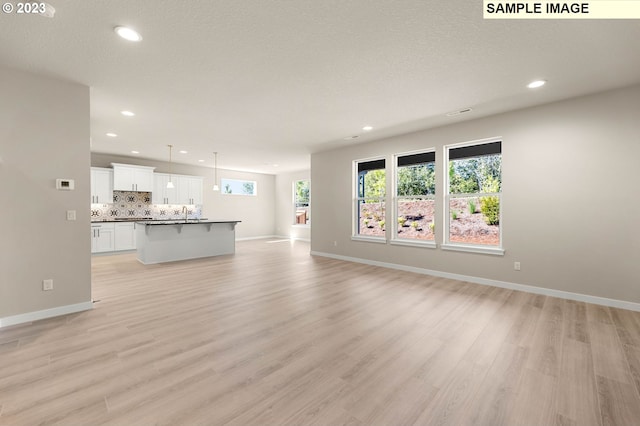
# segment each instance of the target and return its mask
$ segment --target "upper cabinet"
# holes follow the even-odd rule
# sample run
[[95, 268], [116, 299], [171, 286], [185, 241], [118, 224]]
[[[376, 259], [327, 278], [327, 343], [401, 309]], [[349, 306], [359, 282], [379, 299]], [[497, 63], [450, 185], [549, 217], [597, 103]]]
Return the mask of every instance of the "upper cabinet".
[[203, 178], [198, 176], [177, 176], [176, 179], [177, 183], [176, 187], [177, 193], [178, 204], [202, 204], [203, 192]]
[[[154, 173], [154, 188], [152, 194], [152, 199], [154, 204], [176, 204], [185, 205], [202, 204], [203, 192], [203, 177], [197, 176], [192, 176], [158, 173]], [[175, 188], [167, 188], [167, 184], [170, 179]]]
[[167, 188], [167, 184], [170, 179], [170, 175], [162, 173], [154, 173], [154, 188], [152, 194], [152, 202], [155, 204], [178, 204], [177, 199], [177, 191], [175, 187], [176, 181], [176, 177], [172, 175], [171, 181], [174, 183], [174, 188]]
[[113, 172], [111, 169], [91, 167], [91, 203], [99, 203], [104, 204], [113, 202]]
[[152, 192], [154, 188], [154, 180], [153, 173], [154, 167], [150, 167], [131, 165], [126, 164], [112, 163], [114, 174], [114, 183], [113, 190], [147, 192]]

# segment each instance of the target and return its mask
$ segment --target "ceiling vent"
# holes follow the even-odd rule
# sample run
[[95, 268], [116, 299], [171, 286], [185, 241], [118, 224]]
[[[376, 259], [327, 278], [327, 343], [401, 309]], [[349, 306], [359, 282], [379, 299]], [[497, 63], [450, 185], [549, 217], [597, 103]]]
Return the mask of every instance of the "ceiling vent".
[[462, 114], [467, 113], [472, 111], [472, 108], [468, 107], [466, 108], [465, 108], [447, 113], [446, 116], [452, 117], [450, 116], [456, 116]]

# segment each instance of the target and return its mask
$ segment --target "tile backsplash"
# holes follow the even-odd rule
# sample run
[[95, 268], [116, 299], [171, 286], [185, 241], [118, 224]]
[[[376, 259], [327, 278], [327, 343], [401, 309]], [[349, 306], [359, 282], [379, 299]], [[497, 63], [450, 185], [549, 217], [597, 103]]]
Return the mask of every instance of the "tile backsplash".
[[[164, 219], [172, 220], [185, 218], [182, 209], [183, 205], [174, 205], [152, 204], [152, 194], [147, 192], [113, 191], [113, 203], [109, 204], [91, 204], [91, 221], [113, 220], [117, 218], [141, 218]], [[188, 219], [195, 219], [200, 218], [202, 214], [202, 205], [187, 205], [188, 209]]]

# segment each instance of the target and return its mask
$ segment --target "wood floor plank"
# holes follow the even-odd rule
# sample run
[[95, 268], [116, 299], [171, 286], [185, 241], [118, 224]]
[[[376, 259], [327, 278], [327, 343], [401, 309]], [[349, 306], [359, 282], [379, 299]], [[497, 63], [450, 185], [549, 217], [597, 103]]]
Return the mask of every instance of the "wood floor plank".
[[629, 384], [633, 384], [633, 379], [630, 373], [629, 366], [622, 346], [620, 342], [614, 325], [596, 321], [597, 322], [589, 322], [589, 330], [591, 338], [591, 347], [593, 355], [594, 367], [595, 374], [614, 380]]
[[480, 389], [487, 373], [486, 368], [468, 361], [463, 360], [456, 367], [450, 380], [437, 390], [422, 413], [417, 419], [415, 424], [431, 424], [450, 425], [465, 424], [461, 421], [467, 414], [466, 410], [473, 400], [473, 398]]
[[536, 330], [530, 341], [524, 344], [531, 350], [527, 361], [527, 368], [552, 377], [557, 377], [560, 369], [564, 320], [563, 308], [564, 300], [549, 297], [546, 300], [539, 318], [538, 318]]
[[600, 425], [600, 415], [598, 397], [594, 372], [591, 348], [590, 344], [567, 338], [563, 342], [562, 358], [560, 374], [558, 378], [556, 397], [556, 410], [566, 422], [570, 420], [579, 425]]
[[259, 240], [239, 242], [234, 255], [154, 265], [141, 265], [134, 254], [92, 257], [93, 310], [0, 329], [0, 425], [56, 424], [69, 425], [226, 424], [365, 425], [454, 424], [493, 425], [540, 424], [579, 425], [624, 423], [640, 418], [640, 313], [583, 303], [309, 255], [309, 244], [301, 241], [280, 243]]
[[640, 399], [632, 385], [631, 385], [597, 375], [597, 383], [600, 406], [601, 417], [603, 426], [624, 425], [631, 425], [638, 424], [640, 417]]
[[521, 425], [525, 426], [534, 425], [547, 425], [554, 424], [557, 416], [555, 409], [554, 397], [556, 392], [556, 379], [555, 377], [525, 368], [523, 372], [522, 378], [515, 397], [503, 424], [517, 426]]
[[609, 312], [610, 312], [612, 320], [615, 326], [620, 340], [623, 344], [640, 348], [640, 319], [631, 311], [620, 309], [610, 308]]
[[460, 424], [485, 425], [497, 425], [508, 424], [506, 418], [519, 390], [527, 359], [529, 355], [529, 349], [508, 343], [503, 343], [499, 348], [496, 358], [488, 370], [481, 387], [479, 388], [460, 419]]
[[630, 369], [632, 379], [634, 383], [639, 396], [640, 396], [640, 348], [636, 348], [635, 346], [630, 346], [624, 345], [623, 349]]

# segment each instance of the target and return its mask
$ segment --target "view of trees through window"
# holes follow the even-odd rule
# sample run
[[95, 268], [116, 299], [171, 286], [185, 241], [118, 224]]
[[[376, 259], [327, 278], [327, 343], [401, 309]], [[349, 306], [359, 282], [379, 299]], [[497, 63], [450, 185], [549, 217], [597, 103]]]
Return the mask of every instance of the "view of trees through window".
[[308, 224], [310, 220], [310, 195], [309, 180], [300, 180], [294, 182], [294, 201], [295, 215], [294, 224]]
[[222, 194], [243, 195], [256, 195], [256, 181], [249, 181], [229, 179], [221, 178]]
[[434, 220], [436, 179], [435, 174], [435, 152], [429, 152], [417, 154], [397, 156], [396, 196], [397, 238], [402, 239], [427, 240], [435, 240], [435, 224]]
[[449, 186], [448, 190], [449, 242], [458, 243], [500, 246], [500, 203], [502, 182], [501, 177], [501, 142], [495, 142], [487, 144], [460, 148], [449, 149]]
[[357, 229], [359, 235], [376, 236], [384, 237], [386, 228], [385, 213], [386, 177], [385, 160], [377, 160], [358, 163], [358, 178], [357, 204], [358, 220]]
[[[398, 154], [394, 158], [393, 176], [395, 192], [390, 215], [386, 215], [386, 181], [387, 173], [384, 159], [357, 162], [355, 221], [356, 235], [379, 237], [384, 238], [388, 226], [395, 241], [434, 241], [438, 225], [444, 227], [444, 243], [501, 247], [501, 215], [502, 163], [501, 140], [471, 145], [456, 145], [444, 148], [447, 161], [442, 177], [436, 176], [435, 151], [431, 150], [417, 153]], [[435, 222], [436, 200], [436, 187], [444, 183], [444, 220], [442, 225]]]

